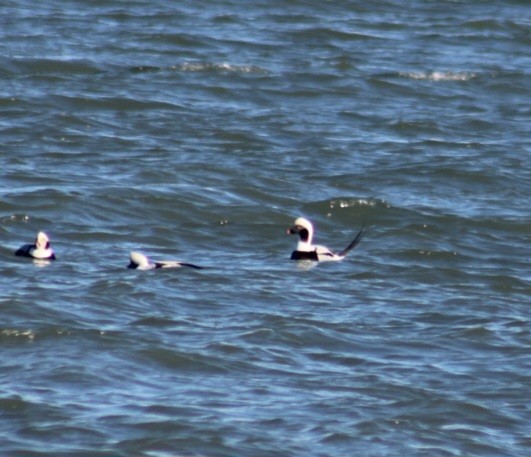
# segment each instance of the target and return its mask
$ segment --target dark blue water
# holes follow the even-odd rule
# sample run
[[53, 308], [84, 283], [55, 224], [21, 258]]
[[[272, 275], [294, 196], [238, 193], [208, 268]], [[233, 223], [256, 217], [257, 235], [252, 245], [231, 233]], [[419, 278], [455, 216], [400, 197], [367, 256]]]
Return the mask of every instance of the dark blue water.
[[[525, 1], [314, 2], [158, 1], [36, 2], [11, 0], [0, 6], [0, 128], [2, 139], [0, 150], [0, 454], [7, 457], [362, 456], [525, 456], [531, 443], [530, 260], [531, 221], [528, 203], [531, 194], [530, 85], [531, 10]], [[368, 233], [344, 261], [309, 266], [288, 260], [297, 240], [284, 234], [298, 215], [314, 221], [316, 242], [341, 251], [365, 223]], [[40, 229], [49, 235], [58, 260], [46, 265], [12, 255], [19, 246], [32, 242]], [[155, 260], [176, 259], [201, 265], [206, 269], [127, 270], [129, 253], [135, 249]]]

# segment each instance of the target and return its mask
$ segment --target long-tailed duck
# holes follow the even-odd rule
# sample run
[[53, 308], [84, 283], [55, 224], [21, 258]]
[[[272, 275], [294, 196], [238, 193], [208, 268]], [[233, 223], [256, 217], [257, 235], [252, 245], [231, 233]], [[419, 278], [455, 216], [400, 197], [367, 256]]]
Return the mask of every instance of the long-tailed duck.
[[151, 262], [148, 257], [138, 252], [130, 252], [130, 262], [127, 268], [132, 269], [146, 270], [150, 269], [167, 268], [171, 268], [188, 267], [196, 269], [202, 269], [204, 268], [190, 263], [186, 263], [177, 261], [167, 261]]
[[50, 241], [45, 232], [39, 231], [36, 238], [34, 244], [28, 244], [24, 245], [18, 249], [15, 253], [15, 255], [28, 257], [40, 260], [55, 260], [56, 258], [54, 252], [50, 246]]
[[296, 250], [291, 253], [291, 260], [331, 261], [335, 261], [342, 260], [347, 254], [351, 250], [359, 243], [365, 232], [364, 228], [361, 229], [354, 239], [344, 250], [337, 254], [333, 252], [326, 247], [312, 244], [313, 232], [313, 226], [311, 222], [305, 218], [299, 217], [295, 221], [293, 226], [286, 231], [287, 234], [298, 234], [300, 238], [298, 242]]

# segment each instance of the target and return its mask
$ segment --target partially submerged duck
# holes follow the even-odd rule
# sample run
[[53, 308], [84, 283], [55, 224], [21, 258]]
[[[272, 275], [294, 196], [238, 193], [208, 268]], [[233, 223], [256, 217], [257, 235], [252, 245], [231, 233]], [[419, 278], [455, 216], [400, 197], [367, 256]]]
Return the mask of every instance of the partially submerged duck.
[[24, 245], [18, 249], [14, 255], [28, 257], [35, 259], [42, 260], [55, 260], [56, 258], [53, 250], [51, 247], [49, 238], [45, 232], [39, 231], [36, 238], [35, 242], [32, 244], [28, 244]]
[[138, 252], [130, 252], [130, 262], [126, 268], [133, 269], [146, 270], [150, 269], [167, 268], [174, 268], [187, 267], [197, 269], [203, 269], [203, 267], [198, 266], [194, 264], [177, 261], [167, 261], [151, 262], [147, 256]]

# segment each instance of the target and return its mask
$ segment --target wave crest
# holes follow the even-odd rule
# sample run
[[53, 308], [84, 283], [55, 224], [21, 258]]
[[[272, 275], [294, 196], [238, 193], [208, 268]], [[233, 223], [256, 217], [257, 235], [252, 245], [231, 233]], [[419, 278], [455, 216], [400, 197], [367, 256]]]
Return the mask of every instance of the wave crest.
[[131, 71], [140, 73], [147, 72], [169, 71], [194, 72], [209, 72], [232, 73], [241, 73], [268, 74], [267, 70], [257, 66], [251, 65], [239, 65], [227, 63], [195, 62], [185, 62], [183, 63], [166, 67], [146, 66], [137, 66], [130, 68]]
[[329, 204], [330, 209], [339, 208], [362, 207], [380, 207], [382, 206], [388, 208], [391, 206], [383, 200], [370, 198], [355, 198], [347, 199], [343, 198], [341, 199], [335, 199], [330, 201]]
[[468, 81], [477, 77], [476, 73], [470, 72], [448, 72], [434, 71], [432, 72], [400, 72], [399, 76], [411, 79], [418, 80], [441, 81]]

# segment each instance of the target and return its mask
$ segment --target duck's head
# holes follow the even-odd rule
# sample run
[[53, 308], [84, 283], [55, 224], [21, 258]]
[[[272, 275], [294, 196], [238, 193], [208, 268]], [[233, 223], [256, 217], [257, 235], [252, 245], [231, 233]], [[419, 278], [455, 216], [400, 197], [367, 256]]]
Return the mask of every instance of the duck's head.
[[35, 243], [36, 250], [37, 249], [49, 249], [50, 247], [50, 242], [48, 237], [46, 233], [42, 231], [39, 231], [36, 238]]
[[130, 255], [130, 262], [127, 268], [132, 269], [145, 269], [150, 268], [150, 263], [148, 258], [144, 255], [140, 253], [136, 252], [131, 252]]
[[307, 243], [311, 243], [313, 235], [313, 226], [311, 222], [303, 217], [299, 217], [294, 221], [294, 225], [285, 232], [292, 235], [298, 234], [301, 242]]

